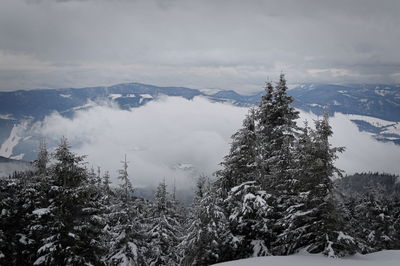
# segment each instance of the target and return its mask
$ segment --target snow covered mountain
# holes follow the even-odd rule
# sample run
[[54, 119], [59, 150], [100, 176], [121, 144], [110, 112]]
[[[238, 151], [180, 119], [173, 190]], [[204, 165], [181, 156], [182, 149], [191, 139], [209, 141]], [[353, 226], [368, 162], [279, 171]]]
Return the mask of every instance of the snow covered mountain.
[[294, 88], [289, 92], [295, 99], [295, 107], [305, 111], [309, 111], [320, 115], [325, 107], [332, 114], [337, 112], [349, 115], [349, 119], [357, 125], [360, 130], [368, 132], [380, 141], [390, 141], [400, 145], [400, 86], [398, 85], [338, 85], [312, 84], [304, 84]]
[[[30, 160], [34, 158], [38, 139], [28, 134], [29, 130], [34, 123], [42, 120], [51, 113], [56, 112], [65, 117], [71, 117], [79, 110], [87, 110], [101, 102], [106, 102], [117, 105], [122, 109], [126, 110], [139, 107], [164, 96], [173, 96], [182, 97], [190, 100], [197, 96], [202, 96], [213, 102], [223, 102], [237, 106], [251, 106], [258, 102], [263, 92], [256, 93], [252, 95], [242, 95], [232, 91], [222, 91], [212, 94], [207, 94], [199, 90], [181, 87], [161, 87], [137, 83], [128, 83], [105, 87], [101, 87], [53, 89], [24, 90], [7, 92], [0, 92], [0, 155], [9, 158]], [[347, 114], [352, 122], [356, 124], [361, 131], [367, 131], [379, 141], [389, 141], [400, 145], [400, 86], [380, 85], [340, 85], [318, 84], [302, 84], [292, 88], [288, 93], [295, 97], [294, 107], [321, 115], [325, 107], [332, 114], [336, 112]]]

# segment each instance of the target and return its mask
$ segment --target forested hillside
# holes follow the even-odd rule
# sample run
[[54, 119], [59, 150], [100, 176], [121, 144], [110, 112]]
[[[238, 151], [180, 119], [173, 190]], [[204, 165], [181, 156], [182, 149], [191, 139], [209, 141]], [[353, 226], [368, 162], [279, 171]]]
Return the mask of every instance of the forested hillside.
[[120, 185], [111, 184], [109, 174], [98, 169], [88, 169], [84, 162], [86, 157], [72, 153], [68, 142], [64, 137], [53, 154], [48, 153], [45, 143], [41, 143], [33, 171], [20, 172], [0, 181], [0, 264], [5, 265], [204, 265], [256, 256], [289, 255], [302, 251], [334, 257], [341, 257], [358, 253], [367, 253], [387, 249], [400, 249], [400, 199], [398, 191], [398, 177], [394, 176], [366, 174], [342, 177], [342, 171], [334, 165], [338, 153], [343, 151], [344, 147], [332, 147], [328, 139], [333, 133], [326, 113], [322, 118], [304, 126], [297, 125], [298, 113], [292, 106], [293, 98], [289, 96], [285, 78], [283, 74], [275, 85], [267, 83], [260, 105], [250, 110], [241, 127], [232, 137], [231, 149], [221, 164], [222, 168], [212, 177], [200, 177], [197, 181], [194, 200], [189, 208], [183, 207], [176, 199], [175, 188], [168, 188], [165, 181], [158, 184], [154, 201], [147, 201], [135, 195], [135, 178], [128, 175], [129, 162], [124, 157], [119, 172]]

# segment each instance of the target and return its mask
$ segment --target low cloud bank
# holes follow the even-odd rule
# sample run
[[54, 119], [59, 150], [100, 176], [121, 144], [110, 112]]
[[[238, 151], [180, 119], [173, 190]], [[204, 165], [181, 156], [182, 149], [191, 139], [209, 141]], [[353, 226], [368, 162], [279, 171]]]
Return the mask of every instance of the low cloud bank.
[[[241, 125], [246, 113], [247, 109], [220, 103], [213, 103], [204, 98], [198, 97], [191, 101], [177, 97], [167, 97], [151, 102], [142, 107], [129, 110], [122, 110], [115, 106], [108, 104], [100, 104], [88, 110], [77, 111], [73, 119], [65, 118], [55, 112], [35, 127], [35, 133], [45, 136], [49, 142], [57, 141], [63, 136], [67, 137], [73, 146], [73, 151], [79, 154], [86, 154], [90, 166], [101, 166], [103, 171], [109, 170], [114, 182], [117, 182], [117, 169], [121, 168], [121, 161], [126, 153], [129, 164], [128, 172], [132, 181], [135, 186], [154, 186], [165, 177], [167, 184], [172, 185], [175, 180], [178, 187], [187, 187], [193, 185], [193, 179], [200, 174], [210, 175], [218, 169], [220, 163], [229, 150], [230, 137]], [[362, 171], [378, 171], [400, 174], [400, 166], [397, 161], [400, 156], [400, 147], [393, 144], [378, 142], [366, 133], [359, 132], [357, 128], [345, 115], [337, 114], [330, 120], [334, 131], [334, 135], [331, 141], [334, 146], [346, 146], [346, 151], [342, 154], [337, 162], [337, 166], [349, 174]], [[310, 122], [318, 117], [308, 113], [301, 112], [301, 120], [306, 119]]]
[[121, 110], [114, 106], [108, 105], [100, 105], [85, 111], [78, 111], [72, 119], [66, 118], [56, 113], [46, 118], [36, 130], [40, 134], [44, 136], [50, 141], [57, 141], [64, 135], [74, 146], [74, 152], [81, 154], [86, 154], [90, 165], [101, 166], [103, 170], [109, 170], [114, 182], [117, 180], [117, 171], [121, 166], [120, 162], [126, 153], [128, 161], [130, 161], [128, 171], [133, 183], [138, 186], [154, 185], [165, 178], [170, 185], [174, 178], [178, 186], [186, 186], [192, 183], [192, 179], [201, 174], [211, 175], [218, 168], [218, 164], [229, 149], [230, 137], [240, 125], [246, 113], [247, 109], [219, 103], [212, 103], [205, 99], [200, 97], [191, 101], [176, 97], [168, 97], [151, 102], [140, 108], [134, 108], [129, 111]]

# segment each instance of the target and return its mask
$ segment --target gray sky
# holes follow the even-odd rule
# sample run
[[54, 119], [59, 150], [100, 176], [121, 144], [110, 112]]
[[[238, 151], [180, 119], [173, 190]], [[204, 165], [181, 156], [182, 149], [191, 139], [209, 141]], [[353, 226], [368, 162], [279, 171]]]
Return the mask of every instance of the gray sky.
[[346, 83], [400, 83], [400, 0], [309, 1], [303, 0], [281, 1], [250, 1], [130, 0], [0, 0], [0, 90], [12, 90], [24, 88], [38, 88], [77, 87], [112, 84], [132, 81], [161, 85], [173, 85], [197, 88], [210, 88], [233, 89], [244, 93], [259, 90], [267, 76], [275, 80], [281, 71], [285, 72], [290, 83], [313, 82]]

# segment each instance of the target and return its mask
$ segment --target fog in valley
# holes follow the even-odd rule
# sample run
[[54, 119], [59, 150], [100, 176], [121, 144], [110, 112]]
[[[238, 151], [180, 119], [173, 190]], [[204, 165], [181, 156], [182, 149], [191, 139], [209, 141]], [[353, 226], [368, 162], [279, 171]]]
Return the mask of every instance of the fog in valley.
[[[240, 127], [248, 109], [224, 103], [213, 103], [204, 98], [196, 97], [193, 101], [177, 97], [165, 97], [155, 101], [151, 102], [142, 107], [129, 110], [122, 110], [111, 103], [102, 102], [90, 109], [77, 111], [72, 118], [66, 118], [57, 113], [53, 113], [43, 121], [35, 125], [32, 133], [42, 135], [49, 143], [57, 143], [62, 136], [67, 137], [75, 153], [87, 155], [88, 167], [94, 167], [101, 166], [103, 171], [110, 171], [113, 182], [117, 182], [117, 170], [121, 168], [121, 161], [126, 153], [129, 163], [128, 171], [134, 186], [154, 186], [164, 179], [172, 186], [174, 179], [178, 187], [191, 187], [195, 178], [202, 174], [210, 176], [219, 168], [219, 164], [229, 151], [230, 137]], [[356, 125], [345, 115], [336, 113], [330, 120], [334, 132], [331, 142], [333, 146], [346, 146], [346, 151], [338, 157], [337, 166], [348, 174], [356, 172], [377, 171], [398, 174], [400, 170], [398, 162], [400, 151], [394, 144], [378, 142], [367, 133], [359, 131]], [[319, 118], [311, 113], [300, 112], [300, 124], [306, 119], [312, 126], [312, 120]]]

